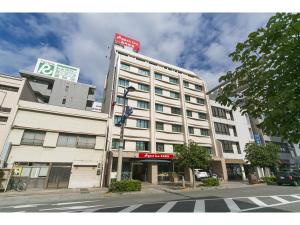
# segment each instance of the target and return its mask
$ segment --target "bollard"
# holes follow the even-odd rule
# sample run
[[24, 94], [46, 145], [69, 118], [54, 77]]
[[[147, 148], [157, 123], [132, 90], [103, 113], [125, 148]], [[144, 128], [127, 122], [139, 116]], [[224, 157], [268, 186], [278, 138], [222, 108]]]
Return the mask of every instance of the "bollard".
[[185, 188], [185, 180], [183, 175], [182, 178], [182, 187]]

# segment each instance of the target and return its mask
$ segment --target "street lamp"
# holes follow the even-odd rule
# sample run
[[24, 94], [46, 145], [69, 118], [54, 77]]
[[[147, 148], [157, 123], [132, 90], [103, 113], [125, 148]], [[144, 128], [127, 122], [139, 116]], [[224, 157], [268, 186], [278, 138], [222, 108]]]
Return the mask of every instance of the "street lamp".
[[134, 92], [136, 89], [132, 86], [130, 86], [124, 89], [123, 100], [123, 105], [121, 121], [120, 121], [115, 125], [121, 127], [120, 132], [120, 137], [118, 155], [117, 174], [117, 181], [120, 181], [121, 179], [122, 167], [122, 157], [124, 146], [124, 127], [126, 120], [132, 113], [132, 108], [128, 106], [126, 107], [125, 108], [127, 96], [129, 92]]

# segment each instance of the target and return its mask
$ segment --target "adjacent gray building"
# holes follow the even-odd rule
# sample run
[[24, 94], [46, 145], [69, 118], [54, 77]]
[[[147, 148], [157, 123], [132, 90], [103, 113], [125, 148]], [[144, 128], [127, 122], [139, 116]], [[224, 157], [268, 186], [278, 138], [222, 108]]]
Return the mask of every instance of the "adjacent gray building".
[[92, 106], [95, 100], [96, 86], [92, 85], [74, 82], [69, 81], [55, 78], [34, 73], [25, 71], [20, 71], [20, 76], [27, 79], [31, 86], [39, 102], [46, 103], [51, 105], [62, 106], [76, 109], [87, 110], [92, 110]]

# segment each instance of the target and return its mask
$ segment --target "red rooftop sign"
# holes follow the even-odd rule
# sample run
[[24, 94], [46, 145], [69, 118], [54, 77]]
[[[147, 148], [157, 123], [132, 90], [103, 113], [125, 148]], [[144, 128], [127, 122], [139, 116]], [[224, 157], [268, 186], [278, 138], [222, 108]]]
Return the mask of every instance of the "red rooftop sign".
[[174, 154], [165, 154], [149, 153], [139, 153], [138, 156], [140, 158], [158, 159], [170, 159], [174, 158]]
[[115, 34], [114, 43], [117, 44], [118, 44], [122, 46], [127, 46], [132, 48], [135, 52], [139, 52], [140, 48], [140, 42], [135, 40], [122, 35], [118, 33]]

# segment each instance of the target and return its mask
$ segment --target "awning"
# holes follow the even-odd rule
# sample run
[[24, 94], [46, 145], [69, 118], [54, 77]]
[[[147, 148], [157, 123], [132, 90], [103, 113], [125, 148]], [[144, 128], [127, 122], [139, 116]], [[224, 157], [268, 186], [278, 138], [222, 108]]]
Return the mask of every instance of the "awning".
[[140, 160], [137, 162], [151, 163], [170, 163], [172, 162], [168, 160], [164, 160], [150, 159], [143, 159], [145, 160]]

